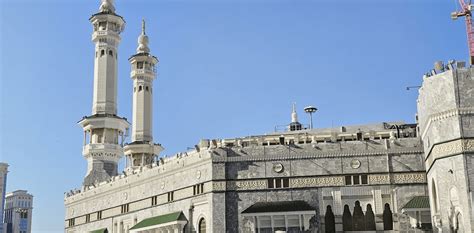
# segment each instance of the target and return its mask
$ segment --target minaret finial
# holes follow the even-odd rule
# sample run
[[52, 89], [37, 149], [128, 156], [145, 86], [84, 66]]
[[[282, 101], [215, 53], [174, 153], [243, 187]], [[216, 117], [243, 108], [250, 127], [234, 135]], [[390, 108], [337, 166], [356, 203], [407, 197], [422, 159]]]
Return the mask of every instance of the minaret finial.
[[296, 111], [296, 103], [293, 103], [292, 108], [292, 115], [291, 113], [292, 122], [298, 122], [298, 119]]
[[142, 31], [140, 37], [139, 35], [138, 42], [137, 53], [149, 53], [150, 51], [149, 47], [148, 46], [149, 40], [147, 34], [146, 36], [145, 27], [145, 21], [146, 20], [142, 19]]
[[146, 24], [145, 19], [142, 19], [142, 35], [146, 35], [146, 31], [145, 30]]

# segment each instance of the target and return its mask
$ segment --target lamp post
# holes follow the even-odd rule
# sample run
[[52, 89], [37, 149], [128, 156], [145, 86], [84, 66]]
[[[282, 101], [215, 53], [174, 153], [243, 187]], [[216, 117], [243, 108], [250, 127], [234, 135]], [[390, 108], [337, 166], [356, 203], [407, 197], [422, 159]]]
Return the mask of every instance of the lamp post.
[[313, 125], [312, 114], [318, 110], [316, 107], [312, 106], [307, 106], [309, 107], [305, 107], [304, 110], [304, 111], [310, 115], [310, 129], [314, 128], [313, 127]]

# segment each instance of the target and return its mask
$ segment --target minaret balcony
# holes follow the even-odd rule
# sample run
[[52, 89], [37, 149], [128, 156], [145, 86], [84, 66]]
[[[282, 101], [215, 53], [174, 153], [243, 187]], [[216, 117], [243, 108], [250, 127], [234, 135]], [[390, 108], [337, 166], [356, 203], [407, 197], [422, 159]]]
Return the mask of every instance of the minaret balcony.
[[152, 69], [135, 69], [131, 71], [131, 77], [133, 77], [139, 75], [143, 75], [154, 76], [155, 74], [154, 70]]
[[95, 41], [99, 38], [104, 37], [112, 37], [118, 39], [120, 39], [120, 37], [118, 33], [110, 30], [105, 30], [103, 31], [95, 31], [92, 35], [92, 40]]
[[78, 124], [82, 126], [82, 127], [85, 131], [99, 128], [115, 129], [121, 132], [127, 132], [127, 131], [129, 127], [130, 123], [127, 122], [126, 118], [121, 118], [114, 115], [110, 115], [102, 114], [104, 115], [96, 114], [98, 115], [88, 116], [90, 117], [85, 117], [78, 122]]
[[86, 157], [92, 156], [97, 157], [106, 157], [114, 159], [119, 159], [123, 154], [123, 150], [121, 146], [122, 145], [117, 144], [99, 143], [92, 143], [84, 146], [83, 147], [83, 155]]
[[162, 144], [146, 143], [140, 143], [135, 142], [135, 143], [126, 144], [124, 147], [124, 152], [126, 155], [137, 154], [150, 154], [159, 155], [162, 150], [163, 152], [164, 148], [160, 145]]

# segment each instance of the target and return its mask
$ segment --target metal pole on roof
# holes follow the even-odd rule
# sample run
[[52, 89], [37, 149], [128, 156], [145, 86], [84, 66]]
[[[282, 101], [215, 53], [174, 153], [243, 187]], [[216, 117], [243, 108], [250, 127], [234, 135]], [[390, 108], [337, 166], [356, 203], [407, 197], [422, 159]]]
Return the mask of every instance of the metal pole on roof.
[[309, 107], [305, 107], [304, 110], [304, 111], [310, 115], [310, 129], [313, 129], [313, 123], [312, 114], [318, 110], [316, 107], [312, 106], [307, 106]]

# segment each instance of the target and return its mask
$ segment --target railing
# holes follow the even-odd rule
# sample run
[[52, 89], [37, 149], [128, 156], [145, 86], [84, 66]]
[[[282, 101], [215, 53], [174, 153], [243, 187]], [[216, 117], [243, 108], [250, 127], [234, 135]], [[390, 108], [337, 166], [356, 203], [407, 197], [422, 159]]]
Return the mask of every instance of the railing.
[[83, 145], [83, 149], [84, 153], [88, 153], [89, 151], [100, 150], [110, 150], [115, 151], [120, 150], [122, 149], [120, 145], [116, 144], [111, 144], [107, 143], [101, 144], [103, 143], [92, 143], [84, 146]]
[[131, 71], [131, 76], [139, 75], [141, 74], [145, 74], [154, 75], [155, 74], [153, 69], [135, 69]]
[[92, 35], [93, 39], [94, 38], [98, 36], [116, 36], [117, 38], [118, 34], [119, 33], [112, 31], [95, 31]]
[[[274, 127], [274, 132], [286, 132], [291, 130], [289, 130], [290, 128], [290, 124], [286, 125], [278, 125]], [[305, 130], [309, 129], [309, 125], [307, 124], [301, 124], [301, 130]]]

